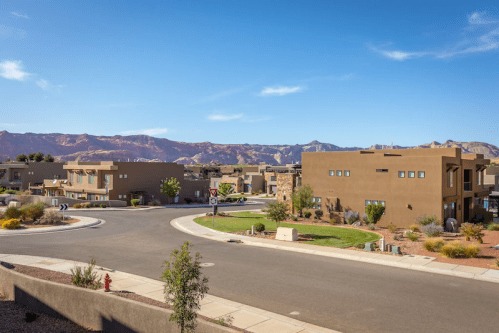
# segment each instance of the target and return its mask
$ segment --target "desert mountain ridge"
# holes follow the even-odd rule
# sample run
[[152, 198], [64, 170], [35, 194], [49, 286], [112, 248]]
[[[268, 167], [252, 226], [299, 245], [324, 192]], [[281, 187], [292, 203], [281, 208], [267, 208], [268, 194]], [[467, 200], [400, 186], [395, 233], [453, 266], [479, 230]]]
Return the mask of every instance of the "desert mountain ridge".
[[26, 133], [22, 134], [3, 131], [0, 134], [0, 160], [4, 161], [8, 158], [14, 159], [17, 155], [23, 153], [40, 152], [53, 155], [58, 160], [71, 161], [75, 160], [84, 161], [102, 161], [117, 160], [126, 161], [130, 160], [175, 162], [183, 164], [208, 163], [239, 164], [258, 164], [262, 162], [269, 164], [284, 164], [300, 162], [302, 152], [327, 151], [352, 151], [373, 149], [443, 148], [460, 147], [464, 153], [475, 153], [484, 154], [486, 158], [499, 158], [499, 148], [491, 144], [480, 142], [460, 142], [449, 140], [443, 143], [434, 141], [430, 143], [417, 146], [391, 146], [375, 144], [368, 148], [360, 147], [340, 147], [333, 144], [320, 142], [315, 140], [307, 144], [285, 145], [233, 144], [219, 144], [207, 142], [191, 143], [173, 141], [165, 138], [158, 138], [145, 135], [117, 136], [102, 136], [53, 133], [48, 134]]

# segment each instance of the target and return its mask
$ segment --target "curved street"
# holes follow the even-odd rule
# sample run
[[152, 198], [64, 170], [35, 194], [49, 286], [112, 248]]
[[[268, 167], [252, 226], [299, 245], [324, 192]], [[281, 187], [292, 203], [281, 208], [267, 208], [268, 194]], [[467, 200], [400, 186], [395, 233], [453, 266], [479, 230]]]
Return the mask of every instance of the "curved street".
[[[499, 284], [346, 260], [210, 240], [181, 232], [170, 225], [172, 219], [183, 216], [208, 212], [208, 208], [180, 208], [176, 209], [158, 209], [142, 211], [69, 211], [71, 215], [87, 216], [105, 219], [104, 224], [79, 230], [42, 234], [0, 237], [0, 253], [43, 256], [87, 262], [94, 255], [98, 265], [159, 280], [162, 272], [162, 263], [169, 258], [170, 253], [188, 239], [194, 244], [193, 250], [201, 253], [204, 262], [216, 264], [202, 269], [209, 278], [210, 294], [314, 324], [343, 332], [440, 332], [444, 331], [461, 332], [496, 332], [499, 325], [498, 307]], [[264, 204], [241, 207], [221, 208], [220, 210], [246, 210], [262, 208]], [[289, 314], [298, 311], [298, 316]]]

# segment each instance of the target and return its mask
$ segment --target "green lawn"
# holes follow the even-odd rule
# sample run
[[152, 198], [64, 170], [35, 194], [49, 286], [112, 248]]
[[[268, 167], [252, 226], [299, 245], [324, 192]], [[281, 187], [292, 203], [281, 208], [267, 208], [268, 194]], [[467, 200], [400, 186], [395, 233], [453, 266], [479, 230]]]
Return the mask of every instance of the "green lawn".
[[229, 197], [234, 198], [246, 198], [249, 196], [247, 195], [243, 195], [238, 194], [234, 195], [230, 195]]
[[[359, 230], [336, 227], [323, 226], [305, 225], [286, 223], [281, 223], [280, 227], [289, 227], [297, 229], [298, 233], [311, 236], [314, 240], [303, 243], [342, 248], [379, 240], [382, 237], [373, 233]], [[230, 213], [236, 217], [219, 218], [215, 218], [215, 230], [226, 232], [242, 231], [251, 229], [251, 226], [259, 222], [265, 224], [266, 230], [272, 231], [276, 230], [275, 222], [266, 219], [266, 215], [247, 212], [240, 212], [236, 213]], [[194, 220], [197, 223], [206, 227], [212, 228], [212, 217], [199, 217]]]

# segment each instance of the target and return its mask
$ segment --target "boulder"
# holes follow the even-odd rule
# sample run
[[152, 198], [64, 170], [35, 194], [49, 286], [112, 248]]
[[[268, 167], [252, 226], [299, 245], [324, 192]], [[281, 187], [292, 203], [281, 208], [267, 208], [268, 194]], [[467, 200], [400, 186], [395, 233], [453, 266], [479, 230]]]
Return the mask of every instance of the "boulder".
[[10, 201], [8, 205], [8, 207], [15, 207], [19, 208], [21, 207], [21, 203], [17, 201]]
[[455, 233], [459, 232], [458, 231], [458, 224], [457, 220], [452, 218], [448, 218], [446, 221], [445, 226], [445, 231]]
[[278, 227], [277, 230], [276, 236], [275, 240], [293, 241], [297, 241], [298, 237], [297, 230], [294, 228]]

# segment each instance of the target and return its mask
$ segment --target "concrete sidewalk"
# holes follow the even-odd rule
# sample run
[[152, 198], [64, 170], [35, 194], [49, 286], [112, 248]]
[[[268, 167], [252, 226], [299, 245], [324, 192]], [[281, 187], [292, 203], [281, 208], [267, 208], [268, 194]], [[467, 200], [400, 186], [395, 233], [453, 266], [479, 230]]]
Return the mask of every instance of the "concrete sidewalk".
[[105, 220], [88, 217], [76, 216], [70, 216], [73, 218], [78, 219], [81, 221], [67, 225], [57, 226], [50, 226], [37, 228], [17, 229], [12, 230], [0, 229], [0, 236], [12, 236], [25, 235], [40, 234], [58, 232], [81, 229], [94, 226], [105, 223]]
[[205, 214], [198, 214], [175, 219], [170, 222], [172, 226], [184, 232], [197, 236], [219, 241], [226, 242], [230, 240], [239, 240], [245, 245], [262, 247], [337, 258], [360, 261], [369, 263], [422, 271], [433, 273], [455, 276], [491, 282], [499, 283], [499, 270], [444, 263], [435, 262], [436, 257], [430, 257], [415, 255], [403, 255], [403, 256], [362, 251], [351, 250], [322, 246], [275, 240], [244, 236], [221, 232], [199, 225], [193, 221], [195, 217], [205, 216]]
[[[208, 294], [201, 302], [201, 308], [198, 313], [209, 318], [216, 319], [230, 315], [233, 319], [232, 325], [256, 333], [340, 333], [336, 331], [320, 327], [260, 309], [214, 296]], [[113, 291], [127, 291], [159, 301], [164, 302], [164, 283], [160, 281], [96, 266], [98, 273], [104, 277], [107, 272], [112, 280], [110, 288]], [[15, 264], [37, 267], [68, 274], [71, 274], [70, 269], [76, 265], [85, 267], [89, 264], [74, 261], [42, 257], [20, 255], [0, 254], [0, 261]]]

